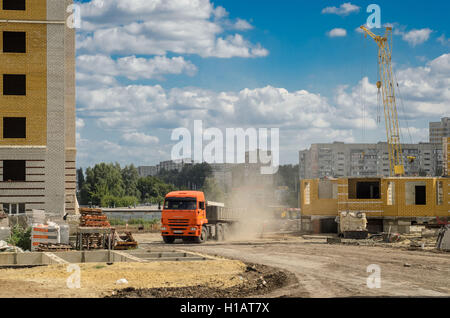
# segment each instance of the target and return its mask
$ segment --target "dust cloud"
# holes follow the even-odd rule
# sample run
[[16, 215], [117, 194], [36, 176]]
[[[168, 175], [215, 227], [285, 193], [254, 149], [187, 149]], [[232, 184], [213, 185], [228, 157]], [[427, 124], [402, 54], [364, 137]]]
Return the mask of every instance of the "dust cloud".
[[273, 208], [276, 204], [274, 196], [275, 192], [273, 189], [266, 187], [262, 189], [253, 187], [245, 189], [241, 188], [237, 190], [233, 191], [226, 203], [226, 207], [233, 208], [242, 209], [239, 214], [239, 220], [231, 226], [231, 230], [227, 233], [226, 238], [227, 241], [253, 240], [262, 238], [266, 233], [274, 231], [279, 219], [277, 219]]

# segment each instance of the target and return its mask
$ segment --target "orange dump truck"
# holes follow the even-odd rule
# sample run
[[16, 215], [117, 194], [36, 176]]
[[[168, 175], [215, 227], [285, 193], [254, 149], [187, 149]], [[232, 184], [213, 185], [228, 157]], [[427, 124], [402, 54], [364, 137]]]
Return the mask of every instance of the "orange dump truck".
[[166, 194], [161, 221], [161, 232], [164, 242], [169, 244], [173, 243], [176, 239], [183, 239], [183, 241], [194, 241], [199, 243], [203, 243], [209, 239], [213, 239], [219, 241], [224, 240], [227, 235], [231, 232], [233, 227], [245, 211], [241, 209], [226, 208], [224, 204], [205, 200], [205, 196], [203, 192], [197, 191], [177, 191]]

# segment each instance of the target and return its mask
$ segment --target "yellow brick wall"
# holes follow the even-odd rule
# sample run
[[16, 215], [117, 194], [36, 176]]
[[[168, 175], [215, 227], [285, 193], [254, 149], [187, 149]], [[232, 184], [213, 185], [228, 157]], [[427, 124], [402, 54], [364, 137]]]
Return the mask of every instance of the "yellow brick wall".
[[[300, 190], [301, 190], [300, 199], [300, 204], [302, 211], [303, 215], [325, 216], [332, 215], [337, 215], [338, 203], [336, 199], [319, 199], [319, 194], [318, 190], [319, 180], [313, 179], [315, 180], [302, 180]], [[305, 198], [304, 196], [305, 186], [308, 181], [310, 184], [310, 204], [305, 204]], [[337, 183], [337, 180], [333, 180], [332, 183]]]
[[[0, 135], [0, 146], [11, 145], [46, 145], [46, 124], [47, 120], [46, 113], [47, 71], [46, 67], [47, 63], [46, 43], [47, 44], [46, 24], [34, 24], [0, 23]], [[27, 117], [27, 139], [3, 139], [3, 117]], [[3, 74], [26, 74], [26, 96], [3, 96]], [[3, 53], [3, 31], [19, 31], [26, 32], [26, 53]], [[33, 2], [44, 2], [42, 1], [30, 1]]]
[[26, 0], [25, 6], [26, 10], [25, 11], [21, 10], [2, 10], [3, 6], [3, 0], [0, 0], [0, 19], [26, 20], [46, 20], [47, 12], [47, 7], [46, 0]]
[[[391, 178], [381, 179], [381, 199], [364, 200], [354, 199], [349, 199], [348, 194], [348, 178], [341, 178], [336, 181], [338, 184], [338, 199], [332, 199], [318, 200], [318, 180], [302, 180], [301, 185], [300, 206], [302, 210], [302, 215], [311, 216], [337, 216], [339, 211], [351, 211], [366, 212], [367, 216], [372, 217], [433, 217], [437, 216], [442, 217], [450, 217], [450, 178]], [[426, 186], [426, 205], [422, 206], [418, 205], [407, 205], [405, 189], [408, 182], [424, 182]], [[443, 189], [443, 198], [442, 205], [437, 205], [437, 186], [438, 182], [442, 182]], [[392, 205], [388, 205], [388, 198], [387, 193], [389, 182], [395, 184], [393, 194], [394, 200]], [[304, 191], [306, 183], [310, 183], [310, 205], [305, 205], [305, 199], [302, 195]], [[366, 179], [370, 181], [373, 179]]]

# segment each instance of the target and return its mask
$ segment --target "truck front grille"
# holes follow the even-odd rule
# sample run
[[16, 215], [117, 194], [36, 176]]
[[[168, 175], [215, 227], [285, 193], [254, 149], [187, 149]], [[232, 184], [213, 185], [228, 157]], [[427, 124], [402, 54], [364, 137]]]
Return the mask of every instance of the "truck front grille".
[[189, 220], [187, 219], [169, 219], [168, 222], [170, 226], [187, 226], [189, 224]]

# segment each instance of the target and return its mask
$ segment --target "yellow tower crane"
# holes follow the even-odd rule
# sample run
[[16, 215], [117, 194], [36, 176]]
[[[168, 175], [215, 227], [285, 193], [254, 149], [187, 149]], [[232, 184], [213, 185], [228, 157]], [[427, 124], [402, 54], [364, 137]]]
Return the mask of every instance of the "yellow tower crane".
[[403, 176], [405, 173], [404, 162], [402, 148], [400, 141], [400, 134], [398, 117], [395, 90], [395, 84], [392, 66], [392, 27], [387, 27], [384, 37], [376, 35], [365, 26], [361, 26], [361, 28], [365, 33], [366, 38], [368, 35], [374, 39], [378, 46], [378, 54], [379, 74], [380, 78], [377, 84], [378, 91], [381, 91], [381, 95], [384, 107], [385, 122], [388, 146], [389, 150], [390, 172], [390, 176]]

